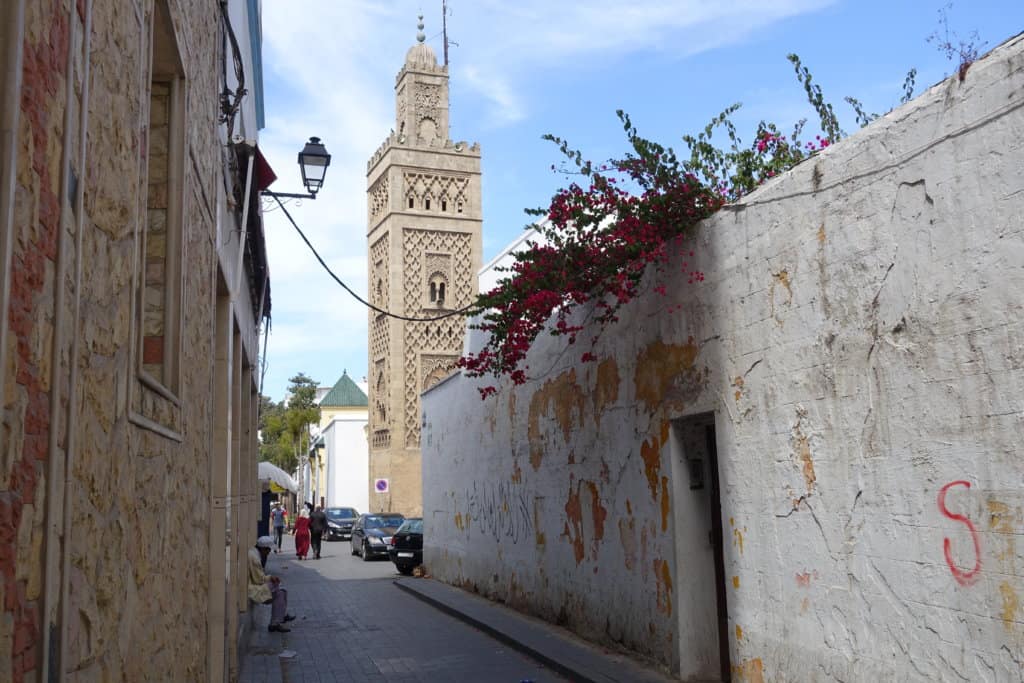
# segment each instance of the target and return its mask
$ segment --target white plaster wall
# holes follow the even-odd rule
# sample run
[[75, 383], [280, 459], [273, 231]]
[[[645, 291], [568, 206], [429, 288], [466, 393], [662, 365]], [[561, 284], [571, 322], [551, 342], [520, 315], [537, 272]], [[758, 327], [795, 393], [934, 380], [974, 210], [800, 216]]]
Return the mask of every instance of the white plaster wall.
[[333, 418], [323, 431], [328, 465], [328, 489], [327, 506], [353, 506], [361, 512], [369, 510], [369, 496], [368, 479], [369, 475], [368, 446], [366, 434], [367, 415], [365, 411], [361, 413], [357, 412]]
[[424, 394], [423, 462], [426, 563], [433, 575], [567, 625], [593, 640], [626, 645], [684, 673], [692, 666], [679, 655], [693, 596], [709, 589], [682, 541], [698, 527], [683, 511], [670, 435], [676, 418], [713, 411], [720, 463], [730, 650], [734, 679], [789, 681], [961, 680], [1020, 681], [1024, 670], [1024, 473], [1020, 453], [1024, 416], [1024, 42], [1018, 36], [971, 66], [964, 81], [949, 80], [706, 221], [683, 260], [705, 272], [707, 280], [694, 286], [676, 278], [665, 297], [652, 292], [632, 303], [595, 349], [599, 363], [579, 363], [580, 349], [545, 337], [528, 358], [535, 380], [482, 402], [474, 389], [482, 384], [456, 374]]

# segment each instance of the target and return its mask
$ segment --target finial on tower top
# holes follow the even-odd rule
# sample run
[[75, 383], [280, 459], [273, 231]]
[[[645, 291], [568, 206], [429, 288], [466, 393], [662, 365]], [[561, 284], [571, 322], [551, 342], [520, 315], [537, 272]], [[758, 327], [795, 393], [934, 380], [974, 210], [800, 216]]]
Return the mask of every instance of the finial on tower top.
[[423, 31], [424, 27], [423, 19], [423, 15], [421, 13], [418, 17], [418, 21], [417, 25], [418, 31], [416, 37], [417, 42], [422, 43], [425, 41], [425, 35]]

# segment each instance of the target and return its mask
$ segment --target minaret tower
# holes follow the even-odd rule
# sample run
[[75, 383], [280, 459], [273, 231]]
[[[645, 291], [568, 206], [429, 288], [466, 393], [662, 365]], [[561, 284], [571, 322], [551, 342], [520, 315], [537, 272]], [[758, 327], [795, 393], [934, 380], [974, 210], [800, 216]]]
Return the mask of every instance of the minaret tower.
[[[396, 79], [396, 127], [368, 162], [368, 290], [372, 304], [391, 313], [412, 318], [427, 318], [467, 306], [476, 296], [482, 249], [480, 146], [449, 140], [448, 66], [439, 65], [434, 51], [426, 44], [421, 15], [416, 44], [410, 48]], [[465, 317], [453, 316], [429, 322], [412, 322], [369, 311], [369, 374], [370, 510], [389, 511], [422, 515], [422, 482], [419, 440], [421, 419], [419, 394], [447, 375], [464, 347]], [[387, 480], [387, 493], [380, 493], [376, 481]]]

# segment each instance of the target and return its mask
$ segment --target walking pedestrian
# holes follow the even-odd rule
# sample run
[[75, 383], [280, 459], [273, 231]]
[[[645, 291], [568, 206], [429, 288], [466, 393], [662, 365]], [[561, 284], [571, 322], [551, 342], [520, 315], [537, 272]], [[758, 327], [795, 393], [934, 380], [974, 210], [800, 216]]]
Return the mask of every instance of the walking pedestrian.
[[311, 537], [310, 532], [310, 520], [308, 511], [304, 507], [300, 512], [298, 517], [295, 521], [295, 541], [296, 553], [299, 560], [304, 560], [309, 550]]
[[320, 559], [323, 534], [328, 531], [327, 517], [322, 507], [318, 505], [310, 516], [310, 524], [311, 542], [314, 555], [314, 559]]
[[276, 544], [275, 553], [280, 553], [285, 524], [285, 512], [283, 507], [279, 502], [275, 502], [274, 506], [270, 513], [272, 525], [274, 532], [274, 537]]

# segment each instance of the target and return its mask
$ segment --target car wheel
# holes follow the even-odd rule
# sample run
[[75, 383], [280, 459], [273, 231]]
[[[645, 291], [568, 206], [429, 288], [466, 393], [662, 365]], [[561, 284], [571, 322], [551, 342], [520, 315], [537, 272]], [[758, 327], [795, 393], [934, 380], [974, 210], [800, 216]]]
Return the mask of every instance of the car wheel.
[[350, 544], [350, 554], [353, 556], [357, 555], [358, 553], [356, 546], [354, 544]]
[[364, 542], [362, 549], [362, 558], [364, 562], [368, 562], [371, 558], [371, 554], [368, 543]]
[[414, 567], [410, 565], [396, 565], [398, 571], [403, 575], [408, 576], [413, 573]]

